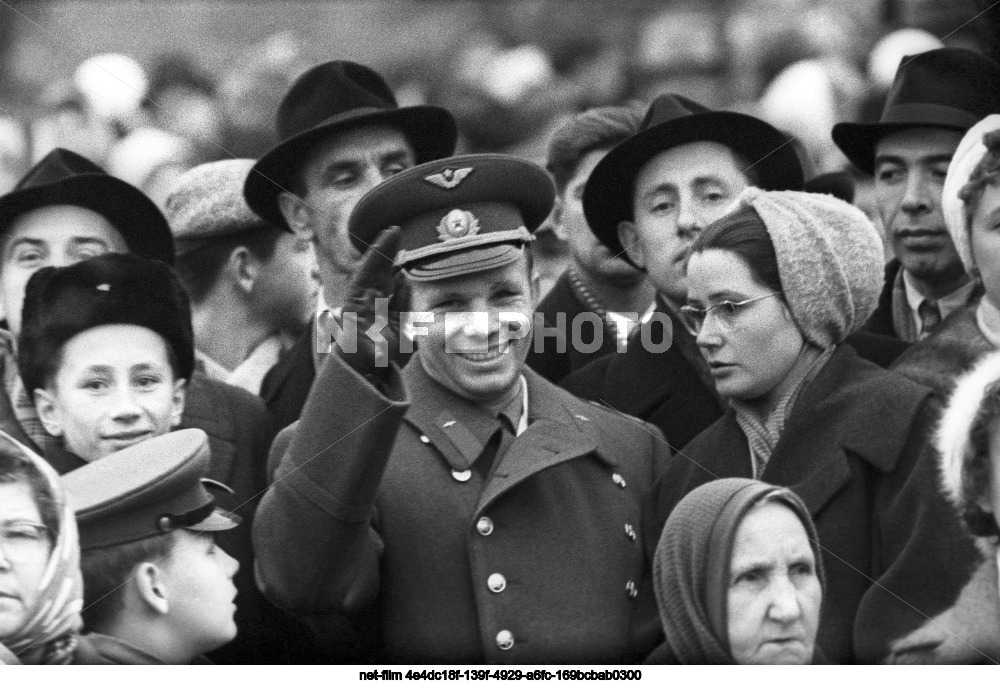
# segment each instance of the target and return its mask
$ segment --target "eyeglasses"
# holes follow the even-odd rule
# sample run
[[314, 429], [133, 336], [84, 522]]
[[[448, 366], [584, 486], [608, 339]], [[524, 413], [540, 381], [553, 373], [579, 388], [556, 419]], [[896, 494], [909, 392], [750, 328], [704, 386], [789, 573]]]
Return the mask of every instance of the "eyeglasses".
[[11, 521], [0, 526], [0, 547], [6, 557], [13, 559], [23, 559], [51, 544], [51, 535], [49, 529], [44, 525], [23, 521]]
[[705, 308], [687, 305], [680, 308], [678, 313], [685, 328], [695, 337], [700, 333], [709, 312], [714, 312], [720, 323], [729, 329], [731, 329], [742, 309], [751, 304], [758, 301], [783, 294], [781, 290], [757, 297], [736, 302], [726, 300]]

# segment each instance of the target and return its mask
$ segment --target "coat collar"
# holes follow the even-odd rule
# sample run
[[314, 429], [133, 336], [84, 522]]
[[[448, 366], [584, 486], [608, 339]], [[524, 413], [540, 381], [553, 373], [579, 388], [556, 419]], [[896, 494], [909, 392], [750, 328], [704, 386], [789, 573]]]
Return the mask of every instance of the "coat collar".
[[[787, 422], [778, 444], [762, 475], [763, 481], [786, 486], [794, 486], [814, 516], [850, 480], [851, 474], [847, 453], [862, 459], [884, 474], [893, 470], [904, 445], [908, 442], [921, 406], [928, 398], [930, 391], [860, 358], [850, 346], [841, 345], [810, 384], [805, 387]], [[830, 416], [837, 416], [835, 429], [831, 430]]]
[[[617, 464], [617, 455], [598, 450], [599, 441], [586, 409], [580, 401], [556, 387], [525, 366], [522, 371], [527, 381], [529, 428], [515, 439], [503, 457], [483, 492], [479, 505], [484, 506], [508, 489], [534, 473], [590, 452], [612, 466]], [[431, 441], [453, 470], [468, 470], [482, 452], [486, 443], [496, 427], [496, 420], [474, 404], [453, 394], [430, 377], [424, 369], [418, 351], [402, 371], [403, 380], [410, 398], [410, 407], [403, 418]]]
[[[660, 315], [634, 329], [625, 353], [614, 355], [605, 378], [604, 395], [611, 405], [630, 415], [645, 415], [654, 408], [662, 404], [667, 396], [675, 392], [680, 385], [677, 375], [677, 364], [685, 364], [690, 367], [701, 383], [724, 412], [726, 404], [716, 392], [714, 383], [695, 344], [694, 338], [687, 332], [673, 308], [657, 296], [655, 312], [667, 316], [672, 330], [664, 331], [665, 322]], [[670, 334], [672, 341], [670, 348], [664, 353], [655, 353], [647, 349], [641, 342], [642, 333], [649, 335], [652, 341], [657, 342], [662, 339], [664, 334]], [[620, 382], [623, 377], [629, 378], [628, 384]]]

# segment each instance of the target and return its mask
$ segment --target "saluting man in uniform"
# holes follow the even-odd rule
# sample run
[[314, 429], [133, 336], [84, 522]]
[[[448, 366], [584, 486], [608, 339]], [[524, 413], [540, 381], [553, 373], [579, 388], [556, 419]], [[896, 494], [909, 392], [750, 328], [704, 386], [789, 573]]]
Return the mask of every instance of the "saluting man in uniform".
[[[260, 505], [254, 530], [259, 582], [269, 598], [294, 612], [356, 614], [371, 608], [377, 613], [380, 635], [375, 661], [461, 663], [635, 662], [641, 660], [660, 640], [648, 565], [659, 527], [644, 514], [646, 496], [670, 453], [657, 428], [585, 402], [552, 385], [524, 365], [535, 298], [530, 279], [532, 233], [552, 209], [554, 189], [546, 173], [534, 164], [504, 155], [469, 155], [423, 164], [392, 177], [366, 195], [352, 213], [349, 229], [356, 244], [373, 244], [352, 283], [345, 307], [345, 334], [351, 314], [358, 316], [356, 346], [342, 340], [320, 373], [299, 420], [279, 436], [271, 456], [281, 459], [272, 485]], [[396, 348], [383, 299], [394, 293], [393, 309], [408, 307], [418, 350], [403, 370], [385, 360]]]

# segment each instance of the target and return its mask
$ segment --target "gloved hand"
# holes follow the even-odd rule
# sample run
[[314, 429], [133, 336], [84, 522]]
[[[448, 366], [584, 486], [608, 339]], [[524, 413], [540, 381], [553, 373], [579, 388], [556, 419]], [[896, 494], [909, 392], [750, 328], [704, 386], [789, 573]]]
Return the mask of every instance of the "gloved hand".
[[[397, 360], [400, 355], [400, 341], [398, 327], [398, 313], [390, 312], [390, 300], [394, 290], [393, 264], [400, 247], [400, 227], [392, 227], [379, 234], [378, 238], [365, 254], [349, 285], [343, 309], [343, 327], [345, 339], [338, 340], [335, 351], [345, 362], [361, 375], [378, 375], [388, 370], [391, 361]], [[356, 317], [356, 327], [350, 325], [350, 316]]]

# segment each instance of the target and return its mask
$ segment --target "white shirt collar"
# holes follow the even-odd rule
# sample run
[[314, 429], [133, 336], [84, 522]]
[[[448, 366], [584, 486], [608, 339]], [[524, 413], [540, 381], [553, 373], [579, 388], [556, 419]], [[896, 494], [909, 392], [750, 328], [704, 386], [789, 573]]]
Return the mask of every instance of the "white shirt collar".
[[[976, 283], [971, 280], [953, 292], [937, 300], [942, 320], [951, 313], [967, 303]], [[921, 331], [922, 322], [918, 312], [920, 304], [927, 298], [919, 293], [909, 273], [903, 269], [903, 281], [906, 300], [916, 324], [916, 330]]]

